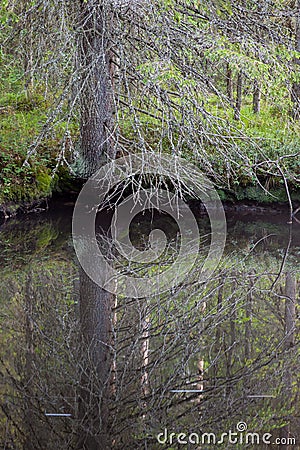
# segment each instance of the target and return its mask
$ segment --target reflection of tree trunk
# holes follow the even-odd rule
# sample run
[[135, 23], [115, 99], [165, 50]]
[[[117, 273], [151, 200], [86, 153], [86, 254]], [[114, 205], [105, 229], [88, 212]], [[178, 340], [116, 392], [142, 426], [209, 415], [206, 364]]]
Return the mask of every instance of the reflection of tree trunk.
[[118, 318], [117, 312], [118, 300], [117, 294], [114, 298], [114, 302], [112, 320], [112, 334], [111, 341], [112, 349], [114, 350], [113, 354], [112, 365], [112, 395], [114, 396], [116, 395], [117, 387], [117, 365], [116, 344], [116, 334]]
[[[204, 366], [204, 362], [203, 357], [200, 356], [200, 357], [197, 362], [198, 377], [196, 387], [196, 389], [200, 391], [203, 391], [204, 386], [203, 382]], [[203, 302], [202, 305], [201, 312], [203, 315], [204, 317], [206, 310], [207, 306], [206, 302]], [[202, 392], [197, 395], [196, 402], [199, 403], [202, 401], [203, 397], [203, 396]]]
[[146, 398], [149, 394], [149, 375], [148, 371], [149, 361], [149, 344], [150, 338], [149, 329], [150, 321], [149, 317], [147, 317], [143, 320], [142, 325], [142, 344], [141, 348], [142, 364], [142, 376], [141, 381], [142, 391], [142, 395]]
[[145, 419], [147, 414], [147, 398], [149, 394], [149, 353], [150, 335], [149, 331], [150, 323], [150, 318], [146, 316], [142, 321], [142, 334], [141, 357], [142, 357], [141, 368], [142, 373], [141, 380], [141, 387], [143, 402], [143, 419]]
[[[285, 304], [285, 347], [288, 353], [287, 354], [283, 377], [283, 385], [284, 405], [287, 410], [291, 408], [292, 398], [292, 385], [293, 381], [291, 371], [290, 362], [295, 358], [291, 354], [294, 343], [294, 337], [296, 318], [296, 277], [290, 272], [286, 272], [286, 278], [285, 293], [286, 297]], [[280, 438], [286, 438], [290, 437], [290, 423], [280, 429]], [[290, 446], [283, 445], [278, 448], [285, 449], [291, 448]]]
[[234, 347], [236, 339], [236, 308], [235, 301], [232, 305], [233, 308], [230, 321], [230, 348], [228, 352], [228, 370], [230, 376], [232, 370], [233, 364], [233, 359]]
[[25, 329], [26, 349], [25, 358], [25, 393], [25, 413], [26, 439], [24, 445], [24, 450], [33, 450], [35, 447], [33, 440], [35, 439], [36, 431], [34, 428], [34, 412], [32, 407], [32, 403], [34, 396], [33, 387], [34, 365], [34, 350], [33, 333], [34, 329], [33, 318], [33, 302], [32, 279], [31, 274], [29, 271], [25, 292], [25, 312], [26, 316]]
[[249, 293], [248, 291], [246, 306], [246, 312], [245, 310], [247, 320], [245, 324], [245, 351], [244, 349], [245, 361], [246, 361], [250, 358], [251, 352], [251, 339], [252, 329], [251, 331], [252, 325], [252, 298], [253, 280], [251, 276], [250, 280]]
[[[220, 317], [219, 319], [220, 312], [222, 308], [223, 296], [223, 294], [225, 279], [222, 279], [222, 281], [218, 291], [218, 302], [217, 306], [218, 320], [219, 321]], [[216, 328], [216, 350], [218, 351], [220, 347], [220, 344], [221, 328], [219, 323]]]
[[240, 116], [242, 101], [242, 72], [239, 72], [238, 75], [237, 79], [236, 96], [236, 102], [234, 116], [234, 120], [240, 120]]
[[[225, 278], [222, 278], [221, 283], [219, 287], [218, 293], [217, 314], [217, 319], [218, 323], [216, 326], [215, 350], [215, 353], [217, 356], [220, 351], [221, 345], [221, 319], [220, 321], [223, 299], [223, 295], [225, 280]], [[218, 366], [217, 359], [215, 360], [213, 372], [214, 374], [214, 385], [216, 382], [217, 374], [218, 370]]]
[[113, 357], [111, 349], [112, 339], [112, 309], [114, 302], [114, 296], [101, 288], [91, 281], [82, 269], [80, 269], [80, 316], [82, 339], [82, 357], [81, 361], [82, 367], [82, 373], [80, 390], [79, 395], [79, 414], [80, 424], [78, 449], [83, 450], [105, 450], [111, 448], [109, 436], [109, 399], [112, 394], [113, 362]]
[[295, 277], [291, 272], [287, 272], [286, 277], [286, 291], [285, 314], [285, 334], [286, 338], [285, 343], [287, 349], [294, 346], [294, 342], [295, 321], [296, 313], [296, 304], [295, 306], [296, 298], [296, 281]]
[[[231, 378], [232, 372], [233, 362], [234, 348], [236, 340], [236, 300], [234, 296], [236, 294], [234, 294], [236, 290], [236, 278], [233, 279], [232, 286], [231, 312], [230, 321], [230, 340], [229, 347], [227, 351], [227, 359], [226, 372], [226, 376], [228, 380]], [[230, 388], [227, 384], [226, 389], [227, 394], [229, 393], [230, 389]]]
[[[202, 391], [203, 391], [204, 387], [203, 379], [204, 367], [204, 360], [199, 358], [197, 366], [198, 370], [198, 381], [196, 386], [197, 390]], [[203, 398], [203, 394], [202, 393], [199, 393], [198, 397], [197, 395], [197, 403], [201, 403], [201, 402]]]

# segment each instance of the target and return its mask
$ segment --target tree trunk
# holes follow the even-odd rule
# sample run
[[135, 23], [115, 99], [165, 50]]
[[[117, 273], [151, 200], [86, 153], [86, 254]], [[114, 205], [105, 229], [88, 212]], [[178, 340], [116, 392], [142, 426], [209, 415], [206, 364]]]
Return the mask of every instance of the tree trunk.
[[24, 61], [25, 83], [25, 87], [27, 98], [30, 98], [33, 92], [34, 84], [34, 57], [33, 44], [34, 40], [33, 35], [33, 30], [31, 14], [30, 13], [28, 21], [28, 29], [27, 33], [25, 37], [25, 44], [26, 52], [24, 56]]
[[79, 33], [78, 52], [81, 82], [80, 85], [81, 107], [81, 119], [80, 128], [81, 140], [82, 174], [84, 177], [88, 177], [106, 163], [108, 157], [113, 158], [114, 153], [111, 136], [113, 112], [112, 91], [112, 64], [109, 39], [109, 35], [112, 19], [111, 13], [97, 0], [89, 0], [85, 1], [81, 0], [80, 2], [79, 25], [78, 23]]
[[226, 75], [226, 88], [227, 96], [231, 106], [233, 107], [234, 102], [233, 99], [233, 85], [232, 74], [232, 70], [229, 65], [230, 64], [227, 64]]
[[253, 95], [253, 111], [256, 115], [257, 114], [261, 111], [260, 110], [261, 92], [259, 83], [257, 79], [254, 80]]
[[[294, 82], [292, 85], [291, 97], [293, 104], [292, 115], [297, 121], [300, 117], [300, 82]], [[295, 20], [296, 18], [295, 41], [295, 50], [300, 53], [300, 0], [296, 0], [296, 15]], [[294, 58], [294, 63], [296, 67], [296, 71], [299, 72], [300, 66], [300, 62], [299, 58]]]
[[[285, 304], [285, 347], [288, 352], [294, 347], [295, 339], [296, 309], [296, 277], [291, 272], [287, 272], [286, 276], [285, 293], [286, 297]], [[292, 404], [292, 393], [293, 379], [291, 369], [292, 368], [285, 364], [283, 376], [283, 400], [284, 408], [287, 409], [291, 408]], [[291, 437], [290, 432], [290, 423], [289, 423], [280, 429], [280, 438], [283, 439], [283, 438], [287, 439]], [[290, 446], [280, 444], [279, 449], [288, 449]], [[289, 357], [287, 360], [287, 364], [290, 359]]]
[[242, 101], [242, 73], [240, 72], [238, 73], [237, 84], [237, 93], [235, 109], [234, 116], [234, 120], [240, 120], [240, 116]]

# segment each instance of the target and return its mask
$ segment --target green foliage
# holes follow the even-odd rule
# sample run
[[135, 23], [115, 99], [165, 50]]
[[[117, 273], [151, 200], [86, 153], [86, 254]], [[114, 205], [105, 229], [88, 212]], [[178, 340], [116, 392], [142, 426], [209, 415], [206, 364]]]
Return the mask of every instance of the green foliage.
[[[40, 94], [36, 92], [29, 94], [25, 92], [18, 92], [16, 93], [12, 92], [8, 93], [1, 98], [0, 99], [0, 103], [2, 108], [9, 107], [13, 111], [23, 112], [27, 112], [32, 111], [36, 109], [46, 107], [47, 103], [44, 97]], [[38, 112], [41, 114], [41, 111]]]
[[38, 251], [44, 250], [45, 249], [53, 242], [58, 238], [59, 234], [59, 232], [53, 227], [49, 226], [49, 223], [47, 227], [46, 224], [40, 231], [38, 235], [37, 234], [36, 246]]
[[[56, 186], [63, 185], [67, 190], [68, 186], [67, 178], [72, 177], [69, 171], [67, 177], [66, 170], [60, 168], [54, 179], [53, 169], [57, 166], [57, 155], [60, 150], [61, 143], [66, 127], [61, 123], [45, 136], [29, 160], [29, 164], [24, 164], [28, 150], [35, 141], [42, 129], [51, 99], [51, 94], [46, 99], [39, 89], [29, 92], [25, 91], [18, 79], [18, 72], [14, 69], [5, 73], [0, 86], [0, 120], [1, 137], [0, 142], [0, 203], [31, 201], [43, 197], [49, 197]], [[71, 124], [70, 128], [72, 132], [77, 133], [77, 127]], [[63, 175], [64, 182], [60, 184], [60, 175]], [[68, 156], [68, 149], [66, 148], [66, 156]]]

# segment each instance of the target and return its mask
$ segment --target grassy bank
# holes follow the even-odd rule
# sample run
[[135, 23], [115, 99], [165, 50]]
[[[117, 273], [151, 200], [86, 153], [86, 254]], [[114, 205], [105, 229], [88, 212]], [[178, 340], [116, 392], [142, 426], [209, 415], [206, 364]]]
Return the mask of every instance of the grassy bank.
[[[26, 91], [16, 68], [3, 74], [0, 89], [0, 127], [1, 131], [0, 152], [0, 205], [11, 212], [37, 201], [50, 197], [55, 193], [76, 192], [79, 188], [76, 172], [76, 149], [79, 139], [79, 125], [76, 119], [66, 124], [62, 116], [45, 131], [48, 115], [54, 104], [54, 99], [40, 87]], [[296, 156], [300, 149], [300, 124], [289, 116], [288, 108], [271, 107], [266, 103], [262, 102], [260, 114], [252, 113], [251, 97], [245, 97], [239, 122], [233, 119], [233, 110], [218, 103], [218, 97], [211, 96], [206, 100], [205, 107], [208, 112], [221, 120], [227, 120], [228, 124], [227, 134], [236, 140], [238, 151], [227, 160], [217, 147], [209, 144], [205, 147], [207, 166], [213, 167], [214, 174], [211, 178], [216, 182], [222, 201], [249, 201], [261, 204], [287, 203], [286, 185], [282, 175], [283, 171], [293, 200], [300, 203], [300, 158]], [[141, 114], [140, 119], [143, 129], [143, 133], [152, 148], [159, 147], [160, 132], [157, 121]], [[128, 142], [134, 142], [135, 134], [128, 113], [119, 118], [119, 126]], [[186, 146], [183, 153], [184, 157], [193, 160], [192, 150]], [[171, 150], [167, 139], [163, 143], [166, 152]], [[206, 168], [199, 163], [199, 167], [210, 176]], [[276, 161], [280, 161], [280, 172], [276, 168]], [[243, 154], [247, 155], [247, 164], [243, 160]]]

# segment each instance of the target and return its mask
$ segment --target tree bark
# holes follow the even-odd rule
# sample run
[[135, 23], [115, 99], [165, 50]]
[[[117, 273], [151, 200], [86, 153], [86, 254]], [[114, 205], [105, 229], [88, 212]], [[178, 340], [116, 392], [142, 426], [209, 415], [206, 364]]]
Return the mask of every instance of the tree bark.
[[237, 84], [237, 92], [235, 109], [234, 116], [234, 120], [240, 120], [240, 116], [242, 101], [242, 73], [240, 72], [238, 73]]
[[230, 64], [227, 64], [226, 75], [226, 88], [227, 96], [231, 106], [233, 107], [234, 103], [233, 98], [233, 85], [232, 74], [232, 70], [229, 65]]
[[78, 50], [80, 73], [81, 120], [80, 127], [81, 140], [82, 174], [84, 177], [88, 177], [106, 163], [108, 157], [113, 158], [114, 153], [111, 136], [113, 113], [112, 90], [112, 61], [110, 49], [109, 33], [112, 21], [112, 14], [97, 0], [88, 0], [86, 1], [80, 0], [79, 26], [78, 24], [79, 34]]
[[232, 75], [232, 71], [228, 63], [226, 66], [226, 94], [227, 96], [231, 106], [233, 107], [234, 102], [233, 101], [233, 88]]
[[261, 92], [259, 83], [257, 79], [254, 80], [253, 95], [253, 111], [256, 115], [257, 114], [261, 111], [260, 110]]

